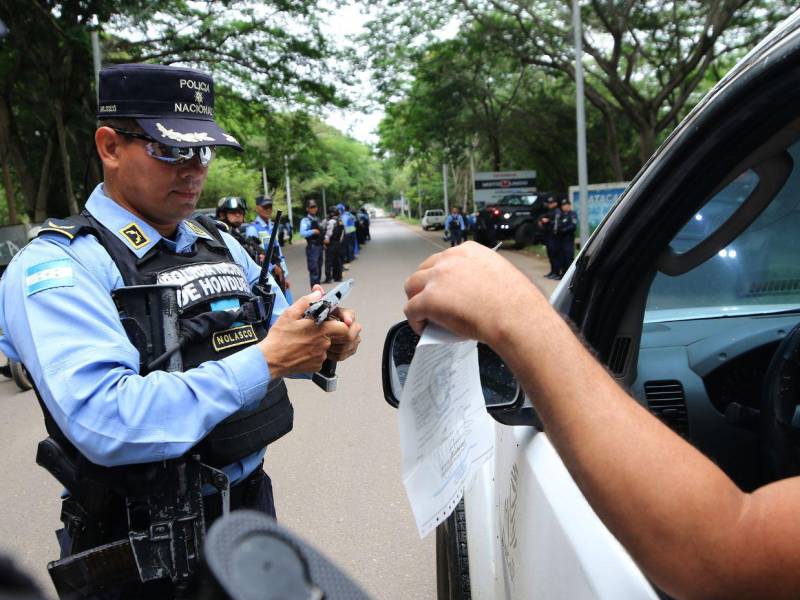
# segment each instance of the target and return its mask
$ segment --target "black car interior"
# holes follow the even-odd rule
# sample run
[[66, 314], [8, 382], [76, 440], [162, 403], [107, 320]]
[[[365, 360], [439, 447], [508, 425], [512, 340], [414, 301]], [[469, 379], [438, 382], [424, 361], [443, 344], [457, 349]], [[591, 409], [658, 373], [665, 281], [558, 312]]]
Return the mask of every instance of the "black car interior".
[[710, 457], [746, 491], [771, 481], [800, 473], [800, 388], [797, 381], [800, 376], [800, 243], [800, 122], [794, 121], [741, 162], [704, 201], [656, 261], [654, 270], [640, 279], [641, 285], [631, 297], [608, 359], [609, 369], [651, 412]]

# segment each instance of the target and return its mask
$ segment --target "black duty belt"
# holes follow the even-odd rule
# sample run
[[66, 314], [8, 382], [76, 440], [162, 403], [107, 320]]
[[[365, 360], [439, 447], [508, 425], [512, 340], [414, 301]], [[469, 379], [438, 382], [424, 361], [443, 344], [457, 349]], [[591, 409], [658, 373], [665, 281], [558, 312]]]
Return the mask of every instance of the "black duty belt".
[[[140, 581], [140, 573], [130, 539], [123, 539], [92, 548], [49, 563], [47, 567], [55, 588], [60, 598], [78, 598], [96, 595], [118, 589], [122, 586]], [[263, 462], [251, 474], [230, 488], [230, 504], [232, 509], [243, 505], [256, 479], [262, 476]], [[204, 496], [206, 519], [209, 515], [215, 518], [222, 512], [220, 493]]]

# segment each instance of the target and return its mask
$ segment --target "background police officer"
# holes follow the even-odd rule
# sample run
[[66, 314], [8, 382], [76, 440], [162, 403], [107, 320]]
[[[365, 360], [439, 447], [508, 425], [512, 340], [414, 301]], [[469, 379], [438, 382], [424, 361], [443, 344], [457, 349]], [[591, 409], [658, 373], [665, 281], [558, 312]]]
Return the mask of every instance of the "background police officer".
[[344, 258], [342, 246], [345, 234], [344, 226], [337, 207], [333, 206], [328, 209], [328, 218], [325, 225], [325, 234], [323, 243], [325, 248], [325, 279], [322, 283], [328, 283], [332, 281], [338, 282], [342, 281], [343, 266]]
[[552, 244], [554, 249], [556, 270], [553, 279], [561, 279], [572, 262], [574, 258], [575, 246], [575, 238], [578, 222], [577, 214], [572, 209], [571, 200], [564, 198], [561, 203], [558, 211], [554, 212], [553, 229], [553, 237]]
[[538, 220], [537, 224], [543, 235], [543, 241], [547, 254], [550, 265], [550, 271], [544, 276], [548, 278], [554, 278], [558, 276], [559, 272], [557, 249], [555, 248], [554, 241], [553, 225], [558, 211], [558, 204], [554, 196], [548, 196], [546, 203], [547, 210]]
[[216, 213], [217, 219], [227, 225], [229, 234], [241, 244], [248, 254], [257, 264], [261, 264], [264, 257], [264, 252], [260, 240], [256, 237], [247, 237], [244, 228], [244, 219], [247, 206], [244, 198], [231, 196], [233, 197], [224, 197], [218, 201], [217, 209]]
[[450, 241], [452, 247], [458, 245], [462, 242], [462, 233], [467, 229], [463, 218], [457, 206], [453, 206], [451, 209], [451, 213], [446, 217], [444, 227], [446, 234]]
[[[104, 181], [92, 193], [81, 216], [61, 221], [49, 219], [39, 236], [15, 256], [0, 282], [0, 351], [24, 363], [33, 378], [49, 431], [77, 467], [78, 479], [63, 502], [62, 519], [69, 528], [61, 533], [62, 554], [82, 553], [70, 560], [82, 561], [97, 551], [96, 545], [120, 540], [113, 551], [128, 551], [115, 565], [133, 565], [126, 504], [131, 473], [160, 473], [175, 462], [188, 465], [186, 456], [197, 454], [208, 464], [218, 464], [231, 483], [231, 504], [275, 514], [271, 483], [262, 468], [266, 443], [292, 428], [292, 411], [281, 377], [318, 370], [326, 357], [341, 360], [352, 354], [358, 345], [360, 328], [348, 311], [318, 327], [302, 313], [321, 293], [320, 289], [288, 306], [279, 288], [268, 280], [275, 298], [269, 335], [256, 317], [243, 324], [245, 308], [259, 302], [252, 288], [261, 271], [232, 237], [200, 221], [186, 220], [194, 211], [217, 146], [241, 147], [213, 121], [213, 82], [210, 76], [195, 70], [154, 65], [118, 65], [100, 72], [99, 100], [101, 120], [94, 141], [104, 169]], [[128, 336], [112, 294], [120, 301], [120, 288], [149, 282], [175, 285], [181, 324], [201, 314], [228, 319], [227, 330], [213, 330], [179, 348], [182, 369], [168, 371], [149, 359], [138, 335]], [[165, 580], [145, 585], [121, 580], [110, 587], [112, 597], [171, 598], [174, 594]], [[156, 494], [177, 480], [135, 479], [138, 494]], [[206, 497], [206, 526], [219, 513], [221, 502], [217, 493]], [[111, 478], [94, 479], [107, 466], [115, 469]], [[142, 462], [148, 471], [135, 469]]]
[[307, 201], [307, 215], [301, 220], [300, 227], [300, 234], [307, 242], [306, 252], [307, 264], [310, 282], [311, 287], [320, 283], [323, 257], [323, 238], [322, 225], [317, 217], [318, 207], [314, 199]]
[[356, 218], [350, 211], [349, 205], [339, 204], [338, 206], [345, 229], [344, 258], [345, 265], [356, 259], [356, 246], [357, 242], [356, 229]]
[[[278, 225], [272, 221], [273, 201], [269, 196], [257, 196], [255, 201], [256, 219], [245, 227], [245, 236], [249, 239], [254, 237], [259, 239], [262, 250], [266, 250], [273, 228]], [[281, 246], [280, 237], [276, 236], [275, 248], [273, 252], [272, 264], [270, 271], [286, 297], [288, 302], [292, 303], [291, 286], [288, 279], [289, 271]]]

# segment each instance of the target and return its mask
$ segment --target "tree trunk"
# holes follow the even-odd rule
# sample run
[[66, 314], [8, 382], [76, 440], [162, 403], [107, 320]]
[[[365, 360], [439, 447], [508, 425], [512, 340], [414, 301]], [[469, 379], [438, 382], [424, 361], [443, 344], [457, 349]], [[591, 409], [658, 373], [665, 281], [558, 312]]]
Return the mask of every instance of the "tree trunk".
[[34, 222], [38, 224], [44, 221], [47, 216], [47, 199], [49, 192], [51, 180], [49, 171], [53, 152], [53, 142], [52, 136], [48, 138], [46, 150], [42, 165], [42, 169], [39, 182], [39, 186], [35, 201], [33, 213]]
[[615, 122], [613, 116], [603, 113], [603, 117], [606, 130], [606, 143], [613, 173], [614, 181], [620, 182], [624, 180], [618, 141], [618, 135]]
[[12, 165], [19, 181], [24, 199], [26, 208], [29, 213], [33, 211], [36, 197], [36, 186], [35, 181], [29, 169], [29, 164], [24, 155], [23, 148], [13, 121], [13, 114], [5, 98], [0, 95], [0, 133], [3, 137], [3, 144], [6, 149], [6, 154]]
[[7, 151], [3, 153], [3, 181], [6, 195], [8, 210], [8, 222], [13, 225], [18, 223], [18, 219], [15, 202], [14, 187], [10, 172], [8, 152]]
[[497, 136], [493, 135], [489, 137], [489, 141], [491, 149], [493, 164], [495, 171], [502, 171], [501, 163], [502, 164], [501, 156], [500, 141]]
[[71, 178], [70, 158], [67, 149], [67, 144], [66, 133], [63, 121], [63, 108], [60, 100], [54, 100], [53, 110], [56, 124], [59, 146], [62, 162], [62, 167], [64, 174], [64, 183], [68, 209], [71, 215], [75, 215], [79, 213], [78, 207], [73, 190]]
[[636, 128], [639, 134], [639, 152], [640, 166], [645, 164], [656, 150], [656, 136], [655, 125], [651, 123], [643, 123]]

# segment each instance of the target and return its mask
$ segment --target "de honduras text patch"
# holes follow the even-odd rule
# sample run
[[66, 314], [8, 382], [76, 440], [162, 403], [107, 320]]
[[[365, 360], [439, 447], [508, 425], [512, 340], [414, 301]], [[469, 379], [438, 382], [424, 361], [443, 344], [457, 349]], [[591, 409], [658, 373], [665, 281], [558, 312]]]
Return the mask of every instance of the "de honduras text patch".
[[53, 260], [34, 265], [28, 268], [25, 273], [25, 291], [27, 296], [52, 288], [74, 286], [75, 282], [72, 260], [68, 258], [63, 259]]

